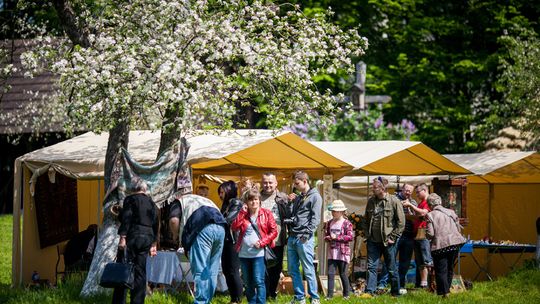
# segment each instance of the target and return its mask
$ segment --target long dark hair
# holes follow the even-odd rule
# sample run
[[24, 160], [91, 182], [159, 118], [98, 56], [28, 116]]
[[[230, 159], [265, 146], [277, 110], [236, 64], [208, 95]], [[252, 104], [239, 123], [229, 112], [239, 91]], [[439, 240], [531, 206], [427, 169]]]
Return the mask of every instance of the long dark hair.
[[221, 184], [218, 188], [218, 194], [221, 189], [224, 193], [225, 193], [221, 210], [225, 210], [228, 206], [231, 199], [236, 198], [237, 198], [238, 192], [237, 186], [235, 182], [231, 180], [230, 180]]

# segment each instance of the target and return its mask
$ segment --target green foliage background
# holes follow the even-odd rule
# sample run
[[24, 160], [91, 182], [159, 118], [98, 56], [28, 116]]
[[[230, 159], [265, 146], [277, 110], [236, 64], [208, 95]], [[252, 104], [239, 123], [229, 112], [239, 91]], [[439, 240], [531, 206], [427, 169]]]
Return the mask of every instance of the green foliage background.
[[[530, 58], [522, 53], [509, 51], [512, 46], [508, 42], [508, 38], [521, 37], [534, 37], [539, 31], [540, 3], [534, 1], [516, 0], [505, 1], [499, 0], [449, 1], [427, 0], [357, 0], [347, 1], [325, 0], [299, 0], [307, 15], [330, 7], [335, 11], [334, 20], [345, 28], [357, 28], [369, 41], [369, 47], [365, 56], [360, 59], [367, 63], [367, 95], [391, 95], [392, 101], [384, 107], [385, 120], [395, 124], [404, 119], [410, 119], [417, 127], [416, 138], [441, 153], [482, 151], [485, 142], [497, 135], [497, 130], [513, 124], [527, 112], [526, 108], [538, 108], [538, 85], [532, 86], [525, 85], [534, 72], [529, 69], [521, 69], [521, 74], [503, 75], [508, 66]], [[347, 87], [335, 77], [321, 77], [322, 86], [328, 86], [338, 91]], [[532, 120], [537, 128], [532, 130], [538, 134], [538, 120]], [[510, 92], [514, 92], [512, 101], [508, 101]], [[500, 39], [507, 36], [506, 41]], [[536, 98], [530, 97], [531, 92]]]

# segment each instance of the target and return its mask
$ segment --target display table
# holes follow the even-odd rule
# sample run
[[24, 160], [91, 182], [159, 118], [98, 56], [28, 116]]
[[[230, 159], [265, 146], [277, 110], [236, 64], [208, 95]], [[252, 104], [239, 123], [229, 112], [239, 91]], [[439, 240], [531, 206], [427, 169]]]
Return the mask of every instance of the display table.
[[[184, 253], [173, 251], [158, 251], [156, 256], [152, 257], [148, 256], [146, 266], [146, 275], [148, 283], [163, 284], [169, 285], [175, 288], [180, 287], [181, 284], [185, 282], [188, 288], [193, 281], [190, 264]], [[223, 273], [220, 268], [218, 277], [217, 288], [218, 291], [226, 291], [227, 287]], [[193, 291], [189, 288], [191, 293]]]
[[[468, 253], [472, 258], [474, 262], [477, 266], [479, 270], [478, 271], [474, 278], [475, 281], [481, 273], [485, 273], [489, 280], [492, 281], [493, 279], [488, 269], [489, 264], [493, 255], [498, 254], [509, 269], [513, 269], [516, 265], [521, 259], [524, 253], [534, 253], [536, 250], [536, 246], [527, 244], [505, 245], [498, 244], [480, 243], [473, 243], [466, 243], [462, 248], [461, 253]], [[488, 250], [487, 259], [483, 265], [478, 262], [474, 255], [474, 250]], [[509, 262], [505, 256], [505, 254], [518, 254], [518, 257], [514, 259], [513, 263], [509, 263]]]
[[182, 273], [182, 269], [189, 269], [189, 263], [184, 263], [188, 265], [181, 265], [184, 267], [180, 267], [180, 253], [173, 251], [158, 251], [156, 256], [147, 258], [146, 269], [147, 281], [152, 283], [172, 285], [173, 281], [176, 282], [180, 282], [185, 274]]

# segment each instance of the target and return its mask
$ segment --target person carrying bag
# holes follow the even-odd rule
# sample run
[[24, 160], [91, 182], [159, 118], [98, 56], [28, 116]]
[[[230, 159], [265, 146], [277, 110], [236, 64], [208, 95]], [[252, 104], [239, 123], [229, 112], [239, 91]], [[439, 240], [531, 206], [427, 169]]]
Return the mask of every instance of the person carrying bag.
[[[276, 266], [278, 262], [278, 259], [276, 255], [272, 249], [271, 249], [268, 245], [264, 247], [265, 254], [264, 255], [265, 263], [267, 268]], [[249, 219], [257, 236], [262, 240], [260, 233], [258, 230], [257, 225], [252, 222], [251, 218]]]
[[130, 304], [143, 304], [146, 296], [146, 261], [148, 256], [157, 256], [157, 244], [159, 236], [158, 231], [158, 210], [156, 205], [150, 197], [146, 194], [147, 190], [147, 184], [141, 179], [136, 177], [131, 180], [130, 190], [132, 194], [126, 197], [123, 202], [123, 208], [119, 215], [121, 225], [118, 230], [118, 234], [120, 238], [118, 245], [119, 250], [117, 260], [128, 261], [133, 264], [132, 270], [133, 276], [133, 282], [131, 287], [123, 286], [116, 286], [113, 291], [112, 304], [125, 303], [128, 288], [130, 292]]
[[[266, 303], [266, 288], [265, 279], [266, 269], [272, 261], [277, 259], [274, 253], [270, 248], [274, 245], [274, 240], [277, 235], [277, 227], [272, 211], [260, 207], [260, 193], [257, 188], [252, 188], [245, 193], [244, 198], [245, 205], [231, 225], [231, 229], [239, 232], [238, 240], [235, 246], [239, 256], [242, 269], [242, 274], [243, 280], [246, 286], [245, 290], [245, 294], [249, 304], [262, 303]], [[265, 257], [274, 255], [267, 262]]]

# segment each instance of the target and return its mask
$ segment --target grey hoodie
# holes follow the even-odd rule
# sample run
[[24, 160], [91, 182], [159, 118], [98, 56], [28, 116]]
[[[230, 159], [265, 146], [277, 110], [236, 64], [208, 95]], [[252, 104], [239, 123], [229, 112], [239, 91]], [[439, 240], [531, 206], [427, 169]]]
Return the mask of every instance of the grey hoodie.
[[294, 201], [288, 205], [289, 218], [293, 220], [289, 227], [289, 236], [296, 236], [299, 238], [309, 239], [313, 236], [320, 222], [321, 216], [322, 198], [316, 188], [312, 188], [304, 195], [298, 195]]

